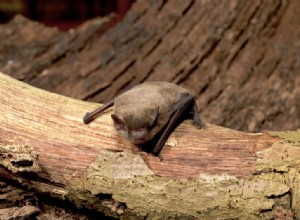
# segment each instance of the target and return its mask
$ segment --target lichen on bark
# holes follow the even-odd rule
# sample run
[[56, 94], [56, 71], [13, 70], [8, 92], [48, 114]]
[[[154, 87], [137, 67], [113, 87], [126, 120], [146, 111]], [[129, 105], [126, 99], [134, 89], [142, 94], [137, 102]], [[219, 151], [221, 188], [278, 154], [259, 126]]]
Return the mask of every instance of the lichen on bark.
[[33, 148], [27, 145], [0, 145], [0, 164], [5, 167], [9, 170], [14, 173], [23, 172], [36, 172], [40, 171], [40, 168], [38, 164], [38, 153], [34, 152]]
[[[250, 179], [237, 178], [233, 176], [223, 175], [201, 174], [198, 178], [192, 179], [175, 178], [175, 179], [157, 176], [149, 169], [143, 160], [140, 155], [123, 152], [114, 152], [106, 150], [100, 152], [96, 160], [87, 170], [85, 178], [83, 182], [85, 189], [95, 196], [100, 195], [110, 195], [113, 201], [124, 204], [126, 208], [118, 217], [122, 219], [128, 219], [130, 215], [139, 218], [169, 218], [210, 219], [214, 217], [247, 219], [252, 218], [270, 218], [274, 215], [273, 211], [274, 207], [280, 207], [290, 196], [290, 186], [285, 183], [285, 179], [281, 174], [275, 173], [261, 173], [256, 175]], [[115, 213], [106, 212], [110, 215], [115, 216]]]

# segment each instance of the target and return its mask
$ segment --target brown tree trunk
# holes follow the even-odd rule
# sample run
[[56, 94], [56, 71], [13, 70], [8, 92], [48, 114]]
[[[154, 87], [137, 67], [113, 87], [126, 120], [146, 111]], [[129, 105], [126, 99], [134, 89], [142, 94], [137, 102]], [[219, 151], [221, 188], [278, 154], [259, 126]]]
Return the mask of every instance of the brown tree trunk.
[[190, 122], [185, 122], [176, 129], [167, 142], [162, 151], [163, 162], [154, 156], [143, 152], [118, 135], [112, 125], [110, 110], [89, 125], [83, 124], [82, 119], [85, 112], [95, 108], [97, 104], [80, 101], [40, 90], [1, 74], [0, 79], [0, 151], [1, 161], [0, 176], [16, 181], [38, 192], [48, 193], [52, 196], [70, 200], [78, 206], [92, 208], [108, 215], [125, 219], [154, 218], [199, 218], [210, 219], [216, 217], [245, 219], [251, 217], [268, 218], [282, 213], [299, 217], [300, 186], [299, 165], [300, 159], [299, 132], [285, 132], [258, 134], [244, 133], [208, 124], [200, 130], [193, 127]]

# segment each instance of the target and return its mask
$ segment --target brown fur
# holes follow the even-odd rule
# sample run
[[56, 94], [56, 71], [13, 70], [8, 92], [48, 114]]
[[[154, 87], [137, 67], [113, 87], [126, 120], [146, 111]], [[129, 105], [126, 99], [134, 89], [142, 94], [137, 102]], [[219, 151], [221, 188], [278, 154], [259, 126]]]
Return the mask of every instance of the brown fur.
[[116, 98], [114, 104], [114, 113], [113, 115], [123, 121], [126, 126], [119, 130], [119, 132], [133, 143], [138, 144], [149, 141], [164, 127], [170, 118], [174, 106], [179, 100], [181, 96], [181, 93], [190, 93], [185, 89], [172, 83], [164, 82], [147, 82], [134, 87]]
[[140, 145], [150, 141], [161, 131], [161, 135], [152, 151], [152, 152], [158, 156], [166, 140], [172, 131], [176, 126], [181, 117], [186, 114], [192, 119], [193, 123], [196, 127], [201, 128], [202, 124], [198, 112], [193, 96], [185, 89], [172, 83], [164, 82], [147, 82], [134, 87], [126, 92], [90, 113], [89, 112], [84, 116], [83, 120], [85, 124], [90, 123], [97, 115], [113, 105], [114, 105], [114, 112], [111, 116], [114, 122], [116, 130], [124, 137], [130, 140], [132, 143]]

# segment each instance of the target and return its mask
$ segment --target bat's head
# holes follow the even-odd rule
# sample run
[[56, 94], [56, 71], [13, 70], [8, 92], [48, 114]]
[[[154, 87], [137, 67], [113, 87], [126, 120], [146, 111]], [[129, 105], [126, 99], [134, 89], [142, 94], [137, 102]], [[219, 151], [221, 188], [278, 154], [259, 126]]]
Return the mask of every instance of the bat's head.
[[159, 114], [159, 110], [158, 107], [150, 107], [146, 108], [137, 106], [132, 106], [130, 109], [126, 110], [123, 109], [118, 111], [118, 108], [111, 116], [114, 122], [114, 125], [117, 131], [124, 137], [128, 139], [133, 143], [139, 145], [147, 142], [151, 140], [157, 132], [156, 131], [156, 127]]

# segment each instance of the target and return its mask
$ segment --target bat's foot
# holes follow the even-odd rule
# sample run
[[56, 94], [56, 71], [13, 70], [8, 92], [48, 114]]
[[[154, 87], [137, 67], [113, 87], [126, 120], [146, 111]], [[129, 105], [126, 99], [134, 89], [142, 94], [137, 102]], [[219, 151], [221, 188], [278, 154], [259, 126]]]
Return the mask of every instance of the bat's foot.
[[204, 124], [201, 123], [201, 121], [198, 121], [192, 120], [192, 124], [197, 128], [200, 129], [204, 127]]
[[193, 107], [190, 113], [191, 115], [193, 125], [198, 128], [198, 129], [203, 128], [204, 124], [202, 124], [198, 111], [197, 106], [195, 100], [193, 100], [194, 104], [193, 102]]

